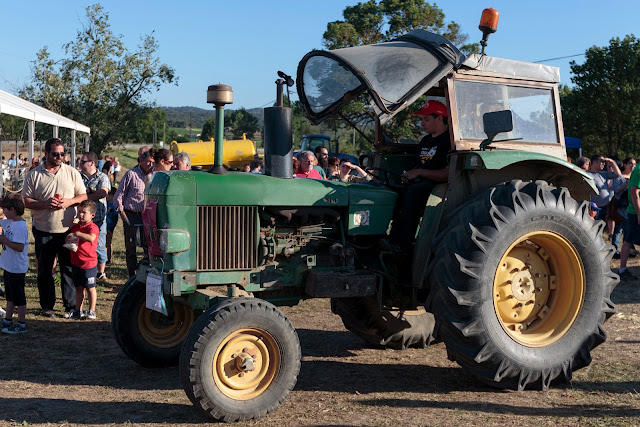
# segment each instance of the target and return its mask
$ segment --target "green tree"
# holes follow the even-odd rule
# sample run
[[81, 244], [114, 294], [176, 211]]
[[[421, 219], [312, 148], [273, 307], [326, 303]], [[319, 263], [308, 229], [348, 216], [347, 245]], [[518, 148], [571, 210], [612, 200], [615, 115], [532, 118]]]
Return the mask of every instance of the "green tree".
[[[446, 23], [444, 13], [435, 3], [431, 4], [423, 0], [370, 0], [345, 8], [343, 12], [343, 20], [329, 23], [323, 37], [323, 44], [328, 50], [389, 41], [416, 29], [423, 29], [443, 36], [459, 47], [465, 53], [479, 53], [479, 43], [467, 44], [468, 35], [461, 32], [460, 26], [453, 21]], [[403, 110], [385, 125], [385, 138], [396, 140], [404, 138], [416, 139], [422, 130], [411, 120], [409, 111]], [[364, 95], [341, 111], [344, 117], [354, 124], [365, 129], [370, 136], [369, 140], [373, 139], [372, 111], [367, 106], [369, 101]], [[356, 138], [358, 146], [370, 148], [370, 143], [359, 134]], [[336, 134], [338, 123], [327, 124]], [[415, 102], [418, 104], [425, 101], [424, 97]]]
[[146, 144], [157, 143], [163, 139], [163, 131], [167, 123], [166, 113], [160, 108], [142, 107], [133, 115], [129, 125], [126, 130], [124, 137], [127, 141], [134, 143], [148, 143]]
[[616, 38], [611, 39], [609, 46], [601, 47], [593, 46], [586, 51], [584, 63], [579, 65], [572, 61], [571, 65], [573, 88], [561, 87], [561, 93], [565, 134], [582, 138], [584, 153], [591, 154], [598, 152], [612, 157], [617, 156], [636, 155], [640, 149], [640, 75], [637, 71], [640, 67], [640, 41], [632, 35], [627, 35], [624, 39]]
[[208, 141], [212, 138], [215, 138], [215, 118], [210, 118], [205, 121], [205, 122], [202, 128], [201, 134], [201, 138], [199, 138], [203, 141]]
[[443, 36], [458, 46], [466, 53], [479, 53], [479, 44], [465, 44], [468, 38], [467, 34], [461, 33], [459, 24], [452, 21], [446, 24], [444, 12], [434, 3], [433, 5], [423, 0], [383, 0], [378, 3], [374, 0], [370, 0], [346, 7], [343, 12], [344, 20], [329, 23], [323, 37], [323, 44], [328, 50], [384, 42], [392, 39], [416, 29], [422, 29], [439, 34]]
[[230, 128], [233, 139], [241, 139], [244, 132], [249, 139], [253, 138], [254, 133], [259, 130], [258, 126], [259, 122], [258, 118], [251, 114], [244, 108], [239, 108], [241, 109], [230, 111], [225, 118], [226, 125]]
[[135, 121], [145, 116], [151, 104], [144, 100], [144, 96], [157, 90], [165, 83], [177, 82], [173, 69], [160, 61], [157, 55], [158, 45], [153, 35], [143, 35], [135, 51], [130, 52], [123, 43], [121, 35], [114, 35], [109, 24], [109, 15], [99, 3], [86, 8], [86, 19], [77, 32], [76, 39], [64, 45], [66, 57], [59, 60], [52, 59], [47, 47], [41, 48], [32, 64], [31, 83], [22, 89], [22, 96], [47, 108], [91, 127], [91, 150], [100, 153], [113, 141], [131, 133], [131, 127]]

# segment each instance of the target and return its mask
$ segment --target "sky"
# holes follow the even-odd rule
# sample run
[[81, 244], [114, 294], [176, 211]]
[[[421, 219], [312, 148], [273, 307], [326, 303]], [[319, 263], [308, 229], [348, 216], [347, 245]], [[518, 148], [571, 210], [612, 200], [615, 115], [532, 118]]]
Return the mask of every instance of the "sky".
[[[101, 3], [109, 15], [111, 27], [115, 34], [122, 34], [129, 49], [134, 50], [142, 35], [153, 33], [159, 44], [160, 60], [174, 68], [179, 79], [177, 85], [165, 85], [147, 98], [160, 106], [193, 106], [206, 109], [213, 107], [206, 103], [206, 90], [209, 85], [221, 83], [232, 86], [234, 101], [227, 109], [264, 107], [272, 105], [276, 97], [277, 70], [281, 70], [295, 78], [298, 63], [306, 53], [314, 49], [322, 49], [322, 36], [329, 22], [341, 20], [344, 8], [359, 2], [342, 0], [304, 1], [283, 0], [275, 2], [260, 0], [229, 1], [209, 0], [188, 0], [180, 2], [163, 0], [106, 0]], [[479, 42], [482, 37], [478, 25], [483, 8], [492, 7], [500, 12], [498, 31], [490, 36], [486, 53], [492, 56], [529, 61], [536, 61], [573, 55], [577, 57], [544, 62], [560, 68], [561, 83], [571, 85], [570, 60], [583, 63], [585, 50], [592, 46], [607, 46], [612, 38], [633, 34], [640, 38], [640, 0], [580, 1], [571, 0], [549, 1], [494, 0], [485, 2], [476, 0], [441, 0], [434, 2], [444, 11], [447, 21], [456, 21], [472, 42]], [[96, 1], [69, 0], [57, 1], [31, 0], [27, 2], [0, 0], [2, 23], [0, 29], [0, 89], [13, 93], [30, 81], [30, 65], [40, 48], [47, 46], [53, 59], [64, 58], [63, 45], [75, 39], [76, 33], [85, 19], [85, 9]], [[291, 99], [298, 99], [293, 86]]]

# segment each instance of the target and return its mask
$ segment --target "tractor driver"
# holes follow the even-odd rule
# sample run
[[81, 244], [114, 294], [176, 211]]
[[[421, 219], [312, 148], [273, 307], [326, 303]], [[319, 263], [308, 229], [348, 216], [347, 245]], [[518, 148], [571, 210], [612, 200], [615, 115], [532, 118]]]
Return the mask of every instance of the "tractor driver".
[[420, 178], [419, 182], [413, 183], [408, 187], [401, 202], [401, 214], [394, 222], [391, 234], [392, 241], [406, 254], [410, 254], [411, 244], [414, 239], [421, 212], [435, 186], [440, 183], [447, 182], [449, 170], [447, 162], [447, 155], [451, 149], [451, 144], [447, 119], [448, 115], [446, 106], [439, 101], [429, 100], [415, 114], [421, 116], [421, 126], [427, 134], [420, 142], [415, 167], [402, 175], [408, 181]]

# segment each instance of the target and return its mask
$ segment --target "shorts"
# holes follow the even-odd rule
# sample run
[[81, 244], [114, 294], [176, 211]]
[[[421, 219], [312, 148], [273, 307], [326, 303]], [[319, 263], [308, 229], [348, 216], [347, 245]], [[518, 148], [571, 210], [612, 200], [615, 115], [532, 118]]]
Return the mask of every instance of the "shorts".
[[72, 274], [73, 282], [75, 287], [80, 287], [88, 289], [91, 288], [95, 288], [96, 286], [97, 266], [87, 269], [80, 268], [72, 265]]
[[25, 281], [26, 273], [11, 273], [5, 270], [4, 274], [5, 296], [6, 300], [12, 302], [17, 307], [26, 305], [25, 286]]
[[107, 211], [106, 219], [107, 231], [113, 231], [115, 228], [118, 222], [119, 214], [114, 210], [116, 209], [111, 209]]
[[640, 245], [640, 226], [638, 223], [638, 218], [637, 214], [628, 213], [628, 219], [624, 225], [624, 241], [636, 245]]

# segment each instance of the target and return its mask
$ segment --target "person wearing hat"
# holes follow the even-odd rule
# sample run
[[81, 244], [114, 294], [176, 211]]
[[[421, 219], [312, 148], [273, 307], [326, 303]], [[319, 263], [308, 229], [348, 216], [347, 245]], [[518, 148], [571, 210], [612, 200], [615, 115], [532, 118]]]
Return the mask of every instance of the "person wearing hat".
[[392, 240], [405, 254], [409, 255], [414, 236], [420, 219], [421, 213], [432, 191], [437, 184], [447, 182], [449, 170], [447, 162], [447, 155], [452, 148], [448, 125], [448, 116], [447, 107], [439, 101], [429, 100], [418, 110], [414, 114], [421, 116], [421, 126], [427, 134], [420, 142], [414, 168], [403, 173], [403, 178], [410, 183], [402, 199], [400, 217], [395, 220], [391, 235]]

